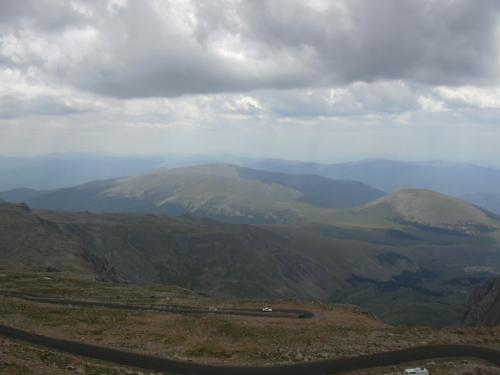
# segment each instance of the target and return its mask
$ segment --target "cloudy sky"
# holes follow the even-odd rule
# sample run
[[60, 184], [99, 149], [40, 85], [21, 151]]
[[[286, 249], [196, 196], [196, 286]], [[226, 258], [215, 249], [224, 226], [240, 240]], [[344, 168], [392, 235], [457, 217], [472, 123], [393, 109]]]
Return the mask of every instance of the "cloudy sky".
[[335, 161], [379, 157], [422, 160], [439, 159], [469, 161], [500, 165], [500, 1], [494, 0], [110, 0], [0, 0], [0, 155], [30, 155], [56, 152], [93, 151], [133, 154], [198, 153]]

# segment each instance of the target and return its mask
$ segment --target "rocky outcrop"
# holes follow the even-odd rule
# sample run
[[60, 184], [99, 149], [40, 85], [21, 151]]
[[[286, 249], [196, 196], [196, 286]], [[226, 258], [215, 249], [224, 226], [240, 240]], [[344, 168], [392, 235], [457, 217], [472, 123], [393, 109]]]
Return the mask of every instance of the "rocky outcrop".
[[468, 326], [488, 326], [500, 324], [500, 276], [489, 280], [479, 288], [473, 291], [466, 306], [466, 308], [462, 323]]

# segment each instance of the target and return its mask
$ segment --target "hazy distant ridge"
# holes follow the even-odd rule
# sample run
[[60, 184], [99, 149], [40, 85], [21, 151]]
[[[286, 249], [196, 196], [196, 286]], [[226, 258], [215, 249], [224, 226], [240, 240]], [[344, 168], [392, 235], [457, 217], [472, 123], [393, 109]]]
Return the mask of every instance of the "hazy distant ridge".
[[361, 205], [383, 196], [383, 192], [361, 183], [353, 181], [339, 181], [312, 175], [291, 175], [262, 171], [223, 164], [207, 165], [169, 169], [163, 168], [142, 175], [116, 179], [96, 181], [73, 187], [40, 192], [24, 189], [4, 192], [0, 197], [15, 202], [26, 202], [35, 208], [75, 211], [159, 213], [173, 215], [190, 214], [232, 222], [260, 223], [267, 222], [292, 222], [319, 215], [322, 210], [334, 208], [346, 208]]
[[309, 162], [278, 160], [262, 160], [249, 163], [252, 167], [261, 169], [293, 174], [311, 173], [334, 179], [346, 179], [359, 181], [387, 192], [394, 192], [405, 188], [428, 189], [456, 197], [460, 197], [500, 214], [500, 170], [498, 169], [469, 164], [453, 163], [440, 161], [422, 162], [409, 162], [386, 160], [365, 160], [354, 162], [331, 164], [324, 164]]

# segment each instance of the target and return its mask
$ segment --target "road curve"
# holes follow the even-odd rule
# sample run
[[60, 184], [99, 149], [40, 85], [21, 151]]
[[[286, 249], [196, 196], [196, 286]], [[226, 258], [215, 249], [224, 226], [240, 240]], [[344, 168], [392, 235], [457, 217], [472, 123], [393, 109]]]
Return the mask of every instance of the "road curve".
[[417, 361], [441, 358], [473, 358], [487, 361], [500, 367], [500, 350], [475, 346], [457, 345], [426, 346], [396, 351], [349, 358], [267, 367], [251, 367], [211, 366], [187, 362], [166, 359], [82, 343], [43, 336], [6, 326], [0, 324], [0, 335], [13, 339], [71, 354], [109, 362], [118, 365], [135, 367], [146, 370], [186, 375], [309, 375], [332, 374], [375, 367], [388, 366]]
[[190, 306], [168, 305], [154, 305], [130, 304], [107, 302], [103, 302], [46, 297], [6, 290], [0, 290], [0, 296], [26, 300], [32, 302], [71, 306], [92, 307], [98, 307], [116, 309], [151, 311], [167, 313], [184, 314], [211, 314], [230, 315], [254, 317], [275, 318], [304, 319], [309, 319], [314, 317], [314, 313], [304, 310], [282, 309], [275, 309], [271, 312], [263, 312], [257, 309], [218, 308], [217, 310], [213, 310]]

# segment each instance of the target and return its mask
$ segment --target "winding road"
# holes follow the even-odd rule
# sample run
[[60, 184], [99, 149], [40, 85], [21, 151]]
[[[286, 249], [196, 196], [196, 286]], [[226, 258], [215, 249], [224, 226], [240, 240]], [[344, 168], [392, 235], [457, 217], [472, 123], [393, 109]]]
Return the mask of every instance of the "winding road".
[[277, 366], [261, 367], [212, 366], [187, 362], [172, 360], [129, 352], [93, 345], [43, 336], [6, 326], [0, 324], [0, 335], [12, 339], [18, 340], [58, 351], [108, 362], [118, 365], [129, 366], [146, 370], [184, 375], [309, 375], [332, 374], [375, 367], [389, 366], [424, 360], [443, 358], [473, 358], [487, 361], [500, 367], [500, 350], [482, 347], [462, 345], [427, 346], [363, 356], [340, 359]]
[[[108, 362], [118, 365], [134, 367], [149, 370], [184, 375], [309, 375], [332, 374], [375, 367], [389, 366], [424, 360], [442, 358], [473, 358], [487, 361], [500, 367], [500, 350], [476, 346], [464, 345], [445, 345], [425, 346], [402, 350], [348, 358], [276, 366], [260, 367], [212, 366], [168, 359], [135, 353], [73, 341], [66, 340], [40, 335], [3, 325], [0, 325], [0, 336], [67, 353]], [[43, 297], [14, 291], [0, 290], [0, 296], [21, 299], [33, 302], [73, 306], [84, 306], [134, 310], [146, 310], [160, 312], [184, 314], [218, 314], [260, 317], [287, 318], [314, 318], [314, 313], [303, 310], [275, 310], [270, 313], [258, 310], [240, 309], [222, 309], [212, 310], [188, 306], [150, 305], [142, 305]]]
[[0, 296], [20, 299], [32, 302], [62, 305], [69, 306], [94, 307], [98, 307], [116, 309], [136, 310], [180, 314], [210, 314], [231, 315], [270, 318], [309, 319], [314, 317], [314, 313], [305, 310], [283, 309], [275, 309], [271, 312], [266, 312], [256, 309], [247, 309], [225, 308], [209, 309], [190, 306], [168, 305], [154, 305], [130, 304], [69, 299], [65, 298], [55, 298], [39, 296], [7, 290], [0, 290]]

